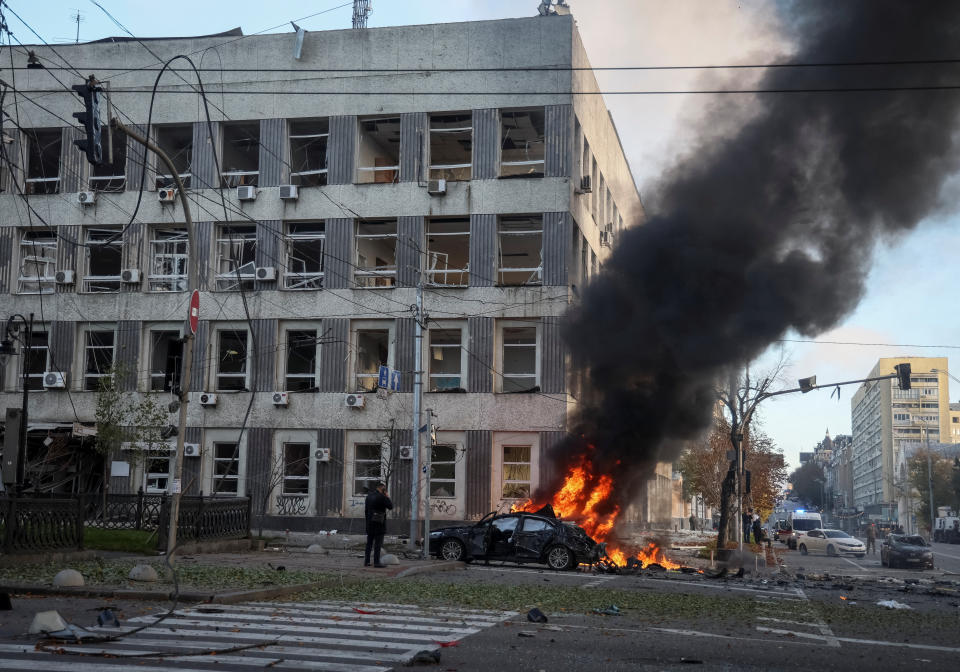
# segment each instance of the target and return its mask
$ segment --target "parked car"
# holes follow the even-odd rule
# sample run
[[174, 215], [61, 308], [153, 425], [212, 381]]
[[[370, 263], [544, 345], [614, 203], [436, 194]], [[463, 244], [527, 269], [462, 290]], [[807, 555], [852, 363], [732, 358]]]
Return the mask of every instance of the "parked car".
[[789, 536], [791, 530], [788, 525], [786, 519], [779, 519], [774, 523], [772, 531], [772, 538], [782, 543], [786, 543], [786, 541]]
[[799, 542], [809, 531], [816, 529], [822, 529], [824, 526], [820, 514], [815, 512], [809, 512], [799, 509], [788, 514], [787, 525], [791, 530], [787, 540], [788, 549], [797, 550]]
[[858, 539], [841, 530], [828, 528], [820, 528], [807, 531], [804, 536], [800, 539], [798, 548], [801, 554], [805, 555], [811, 552], [824, 552], [830, 556], [854, 555], [859, 558], [864, 558], [866, 551], [864, 543]]
[[933, 568], [933, 552], [923, 537], [918, 535], [907, 535], [891, 534], [880, 544], [881, 566], [894, 567], [910, 567]]
[[595, 541], [580, 527], [571, 522], [562, 521], [546, 513], [521, 512], [502, 514], [491, 512], [475, 525], [441, 528], [430, 532], [429, 553], [445, 560], [503, 560], [528, 563], [543, 563], [556, 570], [572, 569], [581, 563], [597, 563], [606, 553], [606, 545]]

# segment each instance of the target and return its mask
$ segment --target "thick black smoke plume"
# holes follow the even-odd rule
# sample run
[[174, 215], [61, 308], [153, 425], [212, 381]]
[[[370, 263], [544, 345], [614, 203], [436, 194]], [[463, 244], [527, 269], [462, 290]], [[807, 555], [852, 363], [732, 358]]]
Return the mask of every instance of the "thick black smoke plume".
[[[573, 424], [575, 437], [555, 455], [561, 463], [581, 451], [584, 439], [594, 445], [593, 460], [602, 471], [616, 475], [621, 505], [630, 502], [657, 461], [675, 459], [680, 445], [710, 426], [717, 378], [744, 365], [791, 329], [811, 337], [839, 323], [859, 302], [875, 243], [887, 235], [906, 232], [940, 207], [944, 183], [960, 163], [957, 132], [960, 90], [931, 88], [960, 84], [960, 64], [893, 64], [888, 62], [945, 59], [960, 55], [960, 1], [805, 0], [784, 6], [786, 24], [796, 31], [795, 63], [887, 62], [883, 64], [769, 69], [758, 90], [879, 88], [886, 90], [757, 94], [742, 129], [724, 138], [705, 142], [664, 176], [656, 210], [643, 225], [626, 230], [604, 268], [566, 318], [564, 337], [587, 377], [588, 402]], [[729, 118], [707, 118], [710, 128], [730, 126]]]

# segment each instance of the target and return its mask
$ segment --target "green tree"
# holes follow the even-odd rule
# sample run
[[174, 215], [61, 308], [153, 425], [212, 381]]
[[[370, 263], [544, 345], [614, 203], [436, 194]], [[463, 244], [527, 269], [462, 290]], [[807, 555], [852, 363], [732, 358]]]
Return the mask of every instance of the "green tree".
[[909, 460], [908, 465], [909, 483], [915, 492], [917, 522], [922, 527], [931, 528], [930, 509], [930, 483], [932, 479], [934, 507], [948, 506], [954, 503], [956, 494], [953, 482], [954, 477], [953, 462], [932, 451], [929, 452], [930, 462], [928, 466], [928, 451], [922, 447]]

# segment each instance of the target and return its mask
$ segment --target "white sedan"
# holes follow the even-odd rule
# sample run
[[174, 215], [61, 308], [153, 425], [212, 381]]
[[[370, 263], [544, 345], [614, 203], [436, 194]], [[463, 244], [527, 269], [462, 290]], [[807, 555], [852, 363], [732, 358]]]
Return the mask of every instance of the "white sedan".
[[866, 552], [865, 545], [858, 539], [841, 530], [833, 529], [814, 529], [806, 533], [799, 544], [798, 548], [801, 553], [805, 555], [810, 552], [825, 552], [828, 556], [847, 555], [855, 555], [860, 558], [864, 557]]

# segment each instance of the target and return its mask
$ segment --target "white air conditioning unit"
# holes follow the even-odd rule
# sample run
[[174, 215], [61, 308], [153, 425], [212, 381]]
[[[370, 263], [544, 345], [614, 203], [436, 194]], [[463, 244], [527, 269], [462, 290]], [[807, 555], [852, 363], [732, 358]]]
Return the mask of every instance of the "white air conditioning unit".
[[345, 397], [345, 406], [355, 408], [363, 408], [365, 404], [365, 398], [363, 394], [347, 394]]
[[130, 269], [123, 269], [121, 272], [121, 280], [123, 283], [136, 284], [140, 283], [141, 278], [139, 269], [132, 268]]
[[272, 403], [277, 406], [289, 406], [289, 397], [288, 392], [275, 392], [272, 396]]
[[579, 189], [576, 191], [579, 193], [592, 193], [592, 181], [590, 175], [585, 175], [581, 177]]
[[330, 448], [317, 448], [314, 454], [316, 461], [321, 462], [330, 462]]
[[413, 450], [412, 446], [401, 446], [399, 450], [399, 458], [406, 460], [412, 460], [413, 454]]
[[55, 272], [55, 280], [57, 284], [68, 285], [74, 284], [74, 270], [61, 270]]
[[298, 200], [298, 187], [295, 185], [281, 185], [279, 188], [279, 195], [280, 199], [285, 200]]
[[200, 445], [196, 443], [185, 443], [183, 453], [184, 457], [199, 457], [200, 453]]
[[237, 187], [237, 198], [241, 201], [249, 201], [256, 200], [257, 196], [257, 190], [256, 186], [245, 185]]
[[447, 194], [447, 181], [444, 179], [438, 179], [428, 181], [428, 194], [435, 196], [441, 196]]
[[162, 188], [157, 191], [159, 203], [174, 203], [177, 198], [177, 189], [170, 187], [166, 188]]
[[271, 281], [276, 280], [276, 267], [264, 266], [266, 267], [256, 267], [256, 279], [263, 281]]
[[43, 380], [43, 387], [46, 389], [66, 389], [66, 384], [65, 376], [62, 372], [56, 371], [48, 371], [44, 373]]
[[96, 193], [92, 191], [82, 191], [77, 193], [77, 202], [82, 205], [91, 205], [95, 203], [96, 199]]
[[204, 406], [217, 406], [218, 394], [204, 392], [199, 395], [199, 403]]
[[606, 231], [602, 231], [600, 234], [600, 245], [603, 247], [611, 247], [611, 238], [612, 238], [610, 233]]

